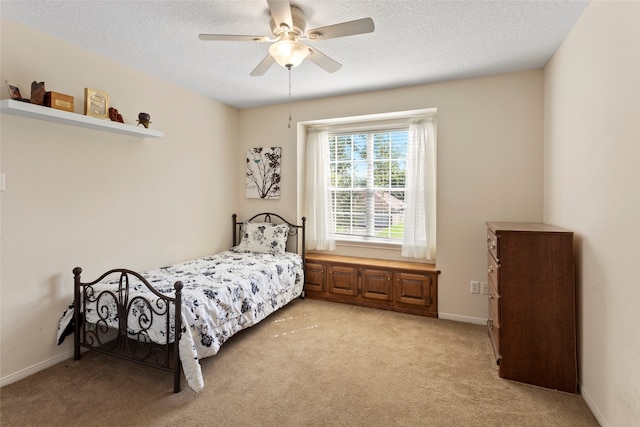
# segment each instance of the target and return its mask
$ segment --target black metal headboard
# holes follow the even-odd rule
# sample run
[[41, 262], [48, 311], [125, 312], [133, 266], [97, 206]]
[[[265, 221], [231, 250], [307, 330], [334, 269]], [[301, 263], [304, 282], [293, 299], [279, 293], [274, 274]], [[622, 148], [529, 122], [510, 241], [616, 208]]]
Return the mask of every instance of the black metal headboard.
[[272, 217], [277, 218], [279, 221], [275, 223], [287, 224], [289, 227], [287, 243], [289, 248], [291, 243], [295, 249], [295, 252], [301, 255], [304, 260], [305, 250], [305, 230], [306, 218], [302, 217], [300, 226], [289, 222], [279, 215], [274, 213], [259, 213], [248, 219], [243, 221], [237, 221], [237, 214], [232, 214], [232, 225], [233, 223], [232, 238], [234, 248], [240, 241], [242, 232], [241, 227], [244, 222], [273, 222]]

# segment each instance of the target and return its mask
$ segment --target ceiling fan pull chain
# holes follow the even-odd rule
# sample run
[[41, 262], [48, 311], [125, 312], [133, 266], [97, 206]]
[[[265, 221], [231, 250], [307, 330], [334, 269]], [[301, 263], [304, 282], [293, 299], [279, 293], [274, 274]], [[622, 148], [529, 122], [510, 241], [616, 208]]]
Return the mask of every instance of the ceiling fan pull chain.
[[288, 99], [289, 117], [288, 128], [291, 128], [291, 123], [292, 119], [291, 112], [291, 71], [292, 67], [291, 65], [287, 65], [289, 77], [288, 75], [289, 82], [288, 93]]

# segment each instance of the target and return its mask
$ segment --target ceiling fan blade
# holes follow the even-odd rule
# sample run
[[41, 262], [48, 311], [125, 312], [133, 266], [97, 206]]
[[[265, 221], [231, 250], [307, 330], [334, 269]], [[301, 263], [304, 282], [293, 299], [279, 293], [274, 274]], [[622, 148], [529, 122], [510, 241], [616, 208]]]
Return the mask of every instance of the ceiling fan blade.
[[342, 66], [341, 64], [314, 48], [307, 46], [310, 51], [310, 55], [306, 57], [312, 62], [329, 73], [333, 73], [339, 70]]
[[205, 41], [254, 41], [261, 42], [270, 41], [269, 37], [263, 36], [237, 35], [213, 34], [200, 34], [198, 39]]
[[306, 37], [312, 40], [323, 40], [333, 38], [342, 37], [366, 33], [373, 32], [375, 29], [374, 21], [370, 17], [357, 20], [351, 21], [318, 28], [307, 31]]
[[272, 16], [277, 27], [282, 27], [280, 26], [286, 25], [288, 30], [293, 30], [293, 22], [290, 3], [288, 0], [267, 0], [268, 5]]
[[267, 54], [267, 55], [254, 69], [250, 74], [250, 76], [259, 76], [264, 75], [269, 68], [275, 63], [275, 59], [269, 54]]

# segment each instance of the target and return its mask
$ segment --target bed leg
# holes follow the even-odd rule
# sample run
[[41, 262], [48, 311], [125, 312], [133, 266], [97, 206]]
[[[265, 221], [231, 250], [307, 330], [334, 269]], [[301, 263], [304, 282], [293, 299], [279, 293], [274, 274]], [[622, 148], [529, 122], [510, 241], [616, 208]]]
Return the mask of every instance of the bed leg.
[[175, 293], [174, 322], [175, 333], [174, 342], [174, 356], [175, 360], [174, 383], [174, 393], [179, 393], [180, 391], [181, 374], [182, 368], [181, 363], [179, 342], [181, 338], [182, 330], [182, 321], [181, 317], [182, 303], [182, 290], [184, 285], [180, 280], [174, 284]]
[[80, 290], [81, 282], [81, 276], [82, 268], [78, 267], [73, 269], [74, 279], [74, 360], [79, 360], [81, 356], [80, 347], [80, 337], [81, 325], [80, 325], [82, 317], [80, 312], [81, 308], [80, 300], [81, 296]]
[[181, 364], [182, 363], [178, 362], [174, 374], [174, 393], [179, 393], [181, 389], [181, 384], [180, 386], [181, 380]]

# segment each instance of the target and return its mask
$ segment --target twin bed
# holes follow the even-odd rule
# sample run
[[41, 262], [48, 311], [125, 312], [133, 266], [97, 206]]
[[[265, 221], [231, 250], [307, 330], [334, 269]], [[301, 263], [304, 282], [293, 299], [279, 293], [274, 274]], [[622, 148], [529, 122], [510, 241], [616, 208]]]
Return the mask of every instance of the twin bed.
[[305, 217], [300, 225], [290, 223], [275, 213], [261, 213], [245, 221], [237, 221], [237, 216], [233, 214], [233, 247], [226, 251], [151, 271], [140, 273], [126, 269], [112, 269], [91, 282], [82, 282], [80, 266], [74, 269], [74, 303], [63, 316], [58, 327], [59, 343], [64, 339], [65, 332], [74, 334], [74, 360], [80, 359], [82, 347], [171, 372], [174, 376], [174, 392], [180, 392], [181, 369], [190, 388], [197, 392], [204, 387], [199, 360], [216, 354], [223, 343], [236, 333], [256, 324], [297, 297], [303, 297]]

